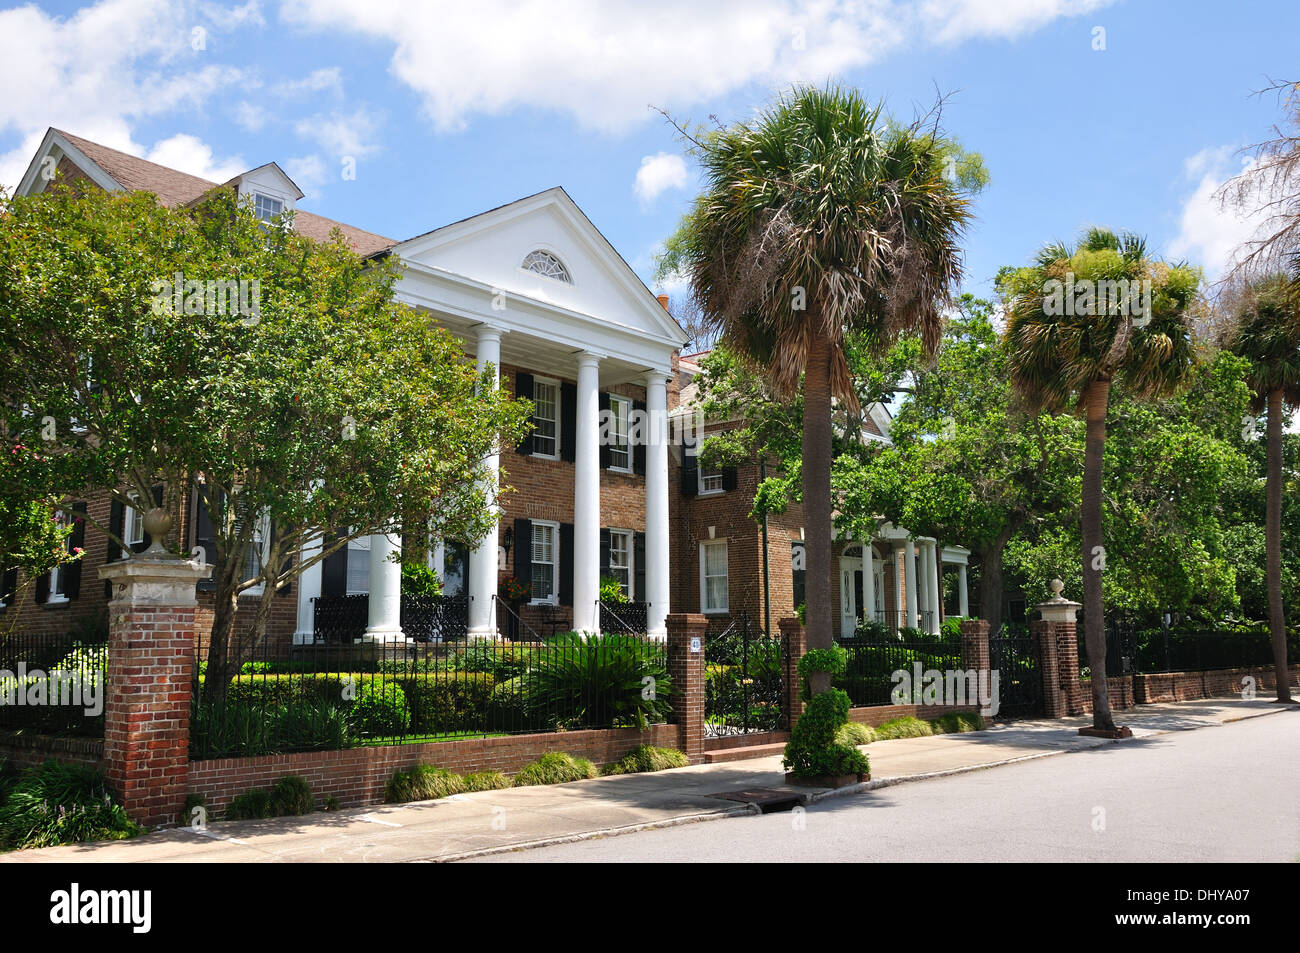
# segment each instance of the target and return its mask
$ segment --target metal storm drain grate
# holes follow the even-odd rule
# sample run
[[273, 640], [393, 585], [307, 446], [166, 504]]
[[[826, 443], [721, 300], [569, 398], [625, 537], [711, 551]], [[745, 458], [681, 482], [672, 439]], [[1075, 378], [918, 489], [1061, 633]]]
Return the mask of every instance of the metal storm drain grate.
[[706, 795], [715, 798], [753, 804], [764, 814], [787, 811], [802, 803], [803, 795], [786, 790], [757, 788], [739, 791], [718, 792]]

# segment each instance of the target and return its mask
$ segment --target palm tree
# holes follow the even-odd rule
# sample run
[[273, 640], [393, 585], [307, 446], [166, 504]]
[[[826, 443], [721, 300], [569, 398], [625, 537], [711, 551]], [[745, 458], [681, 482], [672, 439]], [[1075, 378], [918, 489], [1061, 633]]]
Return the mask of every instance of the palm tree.
[[[707, 325], [717, 330], [723, 343], [762, 372], [779, 395], [793, 395], [803, 383], [802, 490], [807, 548], [806, 622], [810, 649], [832, 646], [831, 591], [832, 512], [830, 484], [833, 400], [852, 413], [858, 404], [845, 353], [846, 335], [859, 333], [882, 349], [902, 331], [917, 331], [931, 352], [938, 345], [943, 325], [942, 310], [961, 275], [959, 238], [969, 216], [969, 204], [952, 169], [958, 148], [933, 128], [898, 126], [854, 90], [800, 87], [783, 96], [753, 119], [694, 141], [706, 185], [671, 245], [677, 267], [688, 279]], [[813, 693], [829, 688], [828, 673], [812, 678]]]
[[1281, 274], [1260, 279], [1232, 298], [1232, 319], [1225, 339], [1230, 349], [1252, 362], [1246, 379], [1253, 393], [1252, 411], [1266, 411], [1267, 455], [1266, 515], [1266, 570], [1271, 638], [1274, 658], [1277, 701], [1291, 702], [1281, 572], [1282, 448], [1282, 418], [1285, 406], [1300, 407], [1300, 257], [1297, 257], [1295, 274], [1290, 278]]
[[[1094, 729], [1115, 731], [1105, 677], [1106, 646], [1102, 582], [1105, 560], [1102, 520], [1102, 469], [1107, 410], [1112, 384], [1118, 382], [1137, 397], [1151, 397], [1174, 390], [1190, 366], [1193, 352], [1187, 311], [1197, 293], [1200, 272], [1182, 265], [1171, 265], [1148, 258], [1144, 240], [1132, 235], [1119, 236], [1106, 229], [1090, 229], [1073, 251], [1061, 244], [1045, 246], [1034, 264], [1001, 277], [1006, 298], [1010, 377], [1025, 401], [1035, 409], [1057, 414], [1072, 404], [1087, 419], [1081, 511], [1085, 640], [1091, 675]], [[1140, 296], [1149, 287], [1149, 299]]]

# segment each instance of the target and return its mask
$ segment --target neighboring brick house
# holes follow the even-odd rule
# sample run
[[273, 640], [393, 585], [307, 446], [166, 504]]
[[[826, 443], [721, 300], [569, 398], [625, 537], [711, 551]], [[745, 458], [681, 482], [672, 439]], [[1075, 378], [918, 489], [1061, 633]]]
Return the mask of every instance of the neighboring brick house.
[[[502, 387], [535, 401], [535, 431], [520, 448], [507, 448], [490, 466], [514, 489], [503, 497], [498, 531], [472, 550], [447, 541], [435, 548], [449, 591], [468, 594], [470, 634], [491, 637], [498, 631], [496, 595], [501, 578], [510, 573], [530, 585], [534, 598], [524, 610], [525, 622], [595, 630], [600, 576], [618, 577], [633, 598], [646, 603], [649, 634], [662, 637], [669, 604], [669, 465], [667, 419], [674, 360], [686, 334], [565, 192], [557, 187], [400, 242], [294, 208], [302, 193], [274, 162], [225, 182], [267, 219], [292, 208], [297, 231], [323, 240], [336, 227], [360, 255], [396, 254], [406, 264], [396, 297], [425, 311], [460, 340], [479, 365], [494, 364]], [[373, 535], [319, 561], [279, 594], [267, 633], [280, 643], [313, 641], [315, 598], [369, 592], [368, 640], [402, 639], [399, 615], [400, 568], [387, 558], [401, 540]], [[17, 190], [20, 195], [42, 191], [54, 176], [110, 190], [147, 190], [170, 206], [192, 202], [217, 185], [51, 128]], [[22, 629], [74, 632], [105, 617], [106, 594], [96, 575], [100, 565], [121, 555], [98, 528], [80, 521], [70, 544], [85, 549], [85, 558], [36, 582], [33, 601], [17, 607]], [[171, 543], [189, 552], [205, 545], [206, 511], [197, 492], [188, 492], [174, 519]], [[70, 504], [70, 514], [82, 507], [142, 549], [138, 513], [111, 503], [106, 493]], [[638, 447], [623, 439], [601, 442], [601, 412], [626, 436], [641, 411], [656, 438]], [[211, 594], [200, 591], [199, 631], [211, 624]], [[236, 619], [237, 630], [249, 623], [252, 599], [245, 597]], [[0, 598], [20, 582], [11, 575]]]
[[[699, 611], [714, 618], [719, 626], [741, 611], [762, 628], [775, 633], [778, 620], [792, 615], [803, 600], [804, 535], [802, 505], [793, 503], [785, 513], [769, 516], [765, 526], [749, 516], [762, 473], [758, 465], [711, 471], [701, 469], [693, 456], [677, 447], [679, 495], [674, 504], [672, 549], [674, 554], [672, 602], [675, 611]], [[836, 638], [851, 636], [859, 620], [868, 614], [892, 628], [917, 627], [936, 633], [944, 616], [969, 614], [966, 571], [969, 551], [961, 547], [939, 547], [933, 538], [917, 537], [889, 523], [882, 523], [865, 551], [861, 540], [836, 539], [832, 545], [832, 606]], [[700, 354], [683, 356], [678, 363], [679, 404], [673, 413], [679, 418], [694, 414], [698, 396], [695, 378], [701, 373]], [[881, 404], [870, 407], [865, 438], [888, 442], [889, 412]], [[704, 435], [726, 429], [726, 422], [706, 422]], [[675, 430], [691, 433], [690, 426], [680, 425]]]

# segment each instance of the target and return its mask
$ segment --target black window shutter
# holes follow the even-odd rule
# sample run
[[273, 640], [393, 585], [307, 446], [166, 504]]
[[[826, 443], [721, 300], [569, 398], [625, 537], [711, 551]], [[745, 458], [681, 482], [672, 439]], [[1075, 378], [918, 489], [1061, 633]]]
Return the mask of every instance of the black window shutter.
[[112, 499], [110, 509], [109, 532], [105, 562], [110, 563], [121, 558], [121, 547], [117, 540], [122, 537], [124, 530], [124, 507], [120, 500]]
[[[344, 545], [328, 555], [322, 561], [322, 570], [321, 597], [334, 597], [346, 595], [347, 575], [348, 546]], [[326, 542], [327, 546], [336, 543], [342, 534], [333, 534]]]
[[[515, 398], [525, 398], [532, 401], [534, 393], [534, 378], [532, 374], [517, 371], [515, 382]], [[516, 448], [516, 452], [521, 455], [527, 455], [533, 453], [533, 442], [531, 432], [520, 441]]]
[[[636, 441], [632, 447], [633, 470], [635, 474], [642, 475], [646, 474], [646, 447], [652, 433], [651, 422], [645, 417], [647, 409], [644, 401], [634, 401], [632, 405], [633, 416], [643, 421], [640, 430], [640, 439]], [[629, 433], [633, 430], [629, 423]]]
[[[208, 484], [196, 484], [193, 491], [195, 499], [195, 513], [192, 552], [202, 548], [204, 552], [203, 561], [208, 565], [214, 565], [216, 556], [215, 539], [215, 530], [210, 511], [208, 498], [210, 490]], [[213, 591], [215, 587], [214, 573], [198, 581], [197, 586], [198, 591]]]
[[561, 459], [568, 462], [574, 462], [576, 458], [576, 405], [577, 397], [575, 384], [565, 382], [560, 384], [560, 393], [561, 401], [560, 415]]
[[[601, 439], [599, 445], [599, 467], [606, 470], [610, 465], [610, 445], [608, 440]], [[597, 421], [605, 419], [607, 413], [611, 408], [610, 394], [601, 391], [598, 396], [598, 409], [600, 416]], [[612, 436], [613, 428], [611, 427], [603, 436]]]
[[0, 577], [0, 602], [4, 603], [8, 606], [12, 606], [16, 598], [17, 584], [17, 576], [18, 572], [17, 568], [11, 568], [3, 573]]
[[531, 588], [532, 576], [532, 549], [531, 534], [532, 520], [520, 518], [514, 521], [515, 571], [514, 576], [523, 586]]
[[724, 491], [729, 491], [736, 490], [738, 485], [738, 472], [736, 467], [724, 467], [722, 471], [722, 487]]
[[50, 588], [49, 584], [50, 580], [49, 574], [43, 574], [35, 581], [34, 602], [37, 604], [43, 604], [47, 602], [50, 594]]
[[[84, 559], [85, 527], [85, 518], [87, 511], [87, 502], [74, 503], [72, 509], [74, 522], [73, 529], [68, 541], [69, 552], [78, 548], [82, 549]], [[66, 573], [65, 580], [64, 593], [69, 600], [75, 599], [79, 597], [82, 572], [82, 557], [67, 565], [64, 571]]]
[[611, 546], [611, 531], [607, 528], [600, 529], [599, 555], [600, 561], [600, 576], [602, 580], [610, 574], [611, 558], [610, 554]]
[[637, 531], [634, 535], [634, 550], [633, 554], [634, 572], [634, 580], [632, 598], [642, 602], [646, 601], [645, 578], [646, 574], [645, 559], [646, 533]]
[[683, 496], [692, 497], [698, 495], [698, 458], [683, 445], [681, 472], [681, 491]]
[[[152, 544], [152, 537], [145, 531], [142, 541], [131, 546], [132, 551], [137, 553], [142, 552]], [[153, 505], [161, 508], [163, 499], [163, 485], [157, 485], [152, 488], [152, 493]], [[138, 518], [143, 519], [144, 511], [138, 512]]]
[[574, 560], [573, 552], [574, 546], [574, 526], [570, 523], [562, 523], [560, 527], [560, 558], [559, 567], [558, 598], [559, 604], [572, 606], [574, 597], [574, 582], [573, 578]]

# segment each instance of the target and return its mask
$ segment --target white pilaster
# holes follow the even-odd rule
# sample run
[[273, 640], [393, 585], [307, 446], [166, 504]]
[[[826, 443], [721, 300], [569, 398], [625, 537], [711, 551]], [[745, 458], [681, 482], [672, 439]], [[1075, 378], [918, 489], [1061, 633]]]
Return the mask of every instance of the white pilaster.
[[937, 540], [931, 540], [928, 545], [928, 565], [926, 579], [929, 595], [927, 601], [930, 612], [929, 623], [929, 630], [931, 634], [939, 634], [940, 630], [941, 599], [939, 583], [939, 553], [937, 547]]
[[905, 541], [904, 550], [904, 582], [906, 609], [906, 628], [916, 628], [918, 623], [918, 612], [916, 578], [916, 548], [914, 540], [910, 537]]
[[[323, 562], [319, 561], [299, 573], [298, 584], [297, 625], [293, 638], [294, 644], [304, 645], [314, 643], [314, 600], [321, 595]], [[303, 564], [317, 557], [322, 549], [323, 537], [317, 537], [302, 548], [299, 558]]]
[[969, 602], [967, 576], [967, 565], [963, 563], [958, 564], [959, 576], [958, 590], [959, 604], [959, 613], [964, 618], [969, 618]]
[[573, 597], [574, 630], [584, 634], [595, 634], [600, 630], [596, 603], [599, 594], [600, 484], [599, 451], [599, 355], [584, 351], [578, 357], [576, 408], [574, 509]]
[[396, 642], [405, 641], [400, 622], [401, 567], [399, 562], [401, 549], [400, 535], [387, 535], [377, 534], [370, 537], [369, 570], [368, 625], [362, 639], [367, 642]]
[[643, 435], [646, 442], [646, 519], [645, 574], [647, 593], [641, 597], [649, 603], [647, 615], [647, 633], [650, 638], [666, 640], [666, 619], [669, 609], [670, 541], [668, 469], [667, 398], [665, 376], [660, 372], [651, 372], [646, 378], [647, 420]]
[[874, 620], [875, 591], [874, 578], [874, 556], [869, 540], [864, 540], [862, 544], [863, 560], [863, 618], [869, 620]]
[[[498, 588], [498, 528], [496, 521], [482, 541], [471, 551], [469, 561], [470, 591], [469, 614], [469, 638], [474, 639], [495, 639], [497, 635], [494, 598]], [[487, 325], [478, 327], [476, 354], [477, 369], [481, 372], [490, 364], [493, 368], [493, 387], [499, 387], [501, 329]], [[485, 489], [491, 501], [490, 506], [494, 516], [499, 513], [496, 497], [499, 481], [499, 453], [493, 452], [485, 458]]]

